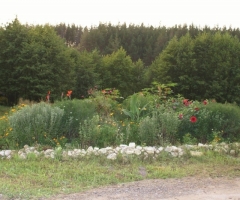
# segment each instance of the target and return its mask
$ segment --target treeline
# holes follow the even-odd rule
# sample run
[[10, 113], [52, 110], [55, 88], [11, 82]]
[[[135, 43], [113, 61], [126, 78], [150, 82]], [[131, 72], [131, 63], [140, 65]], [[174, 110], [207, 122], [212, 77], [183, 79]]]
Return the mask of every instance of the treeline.
[[198, 27], [193, 24], [188, 26], [186, 25], [176, 25], [172, 27], [161, 26], [157, 27], [140, 25], [141, 26], [132, 24], [128, 26], [126, 24], [112, 25], [111, 23], [107, 24], [100, 24], [96, 27], [84, 28], [80, 26], [76, 26], [75, 24], [69, 25], [63, 23], [53, 27], [58, 35], [65, 39], [68, 45], [76, 47], [80, 51], [84, 50], [91, 51], [95, 49], [99, 51], [101, 55], [105, 55], [110, 54], [115, 51], [122, 47], [126, 50], [127, 54], [131, 57], [134, 62], [141, 58], [145, 66], [150, 66], [155, 57], [159, 55], [166, 46], [171, 39], [175, 36], [179, 38], [183, 36], [187, 33], [189, 33], [191, 37], [196, 37], [196, 36], [205, 32], [211, 33], [213, 34], [217, 32], [226, 33], [226, 32], [233, 36], [240, 38], [240, 32], [239, 28], [223, 27], [217, 27], [211, 28], [207, 26], [203, 27]]
[[20, 97], [36, 101], [44, 100], [47, 93], [51, 90], [51, 100], [53, 101], [61, 98], [61, 94], [69, 90], [73, 91], [72, 98], [88, 98], [90, 88], [97, 88], [101, 90], [107, 88], [116, 88], [124, 98], [132, 94], [150, 86], [153, 81], [163, 84], [172, 83], [178, 83], [174, 90], [175, 94], [181, 94], [190, 99], [199, 100], [207, 98], [213, 98], [220, 102], [240, 102], [238, 95], [240, 91], [240, 44], [239, 40], [240, 34], [239, 29], [213, 28], [205, 27], [201, 29], [194, 26], [178, 26], [170, 28], [162, 27], [157, 28], [131, 25], [127, 27], [126, 24], [116, 26], [101, 24], [97, 27], [83, 28], [74, 25], [68, 26], [61, 24], [56, 26], [44, 25], [23, 25], [16, 18], [14, 21], [0, 28], [0, 92], [4, 93], [10, 104], [16, 103]]

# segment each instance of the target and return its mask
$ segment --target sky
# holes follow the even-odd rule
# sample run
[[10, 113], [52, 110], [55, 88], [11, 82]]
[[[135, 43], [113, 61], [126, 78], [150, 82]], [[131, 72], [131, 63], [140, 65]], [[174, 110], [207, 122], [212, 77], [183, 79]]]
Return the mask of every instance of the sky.
[[212, 28], [217, 26], [221, 27], [225, 26], [235, 28], [240, 28], [240, 23], [239, 0], [0, 0], [0, 26], [3, 26], [11, 22], [17, 17], [22, 24], [49, 24], [54, 25], [62, 23], [69, 24], [73, 24], [85, 27], [97, 26], [101, 23], [106, 24], [110, 23], [114, 25], [126, 23], [127, 24], [141, 25], [142, 23], [146, 26], [152, 26], [157, 27], [162, 26], [171, 27], [177, 25], [189, 25], [193, 24], [199, 27], [203, 27], [206, 25]]

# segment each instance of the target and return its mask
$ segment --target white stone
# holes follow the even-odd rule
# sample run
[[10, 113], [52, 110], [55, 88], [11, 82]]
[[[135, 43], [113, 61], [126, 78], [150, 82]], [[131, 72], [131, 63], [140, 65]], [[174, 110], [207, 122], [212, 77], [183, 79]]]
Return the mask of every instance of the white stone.
[[106, 150], [109, 151], [109, 150], [113, 150], [113, 148], [111, 147], [106, 147]]
[[87, 150], [88, 153], [92, 153], [93, 151], [93, 147], [91, 146], [89, 146]]
[[131, 142], [130, 144], [129, 142], [129, 147], [135, 148], [136, 146], [137, 145], [133, 142]]
[[70, 156], [74, 155], [73, 154], [73, 151], [68, 151], [67, 155]]
[[51, 158], [54, 158], [55, 156], [53, 151], [50, 155]]
[[144, 147], [143, 149], [149, 154], [154, 154], [155, 150], [155, 148], [153, 147]]
[[118, 152], [122, 149], [120, 147], [116, 147], [115, 150], [115, 152]]
[[230, 153], [231, 155], [235, 155], [235, 150], [230, 150]]
[[0, 156], [5, 156], [4, 150], [3, 150], [1, 151], [0, 152]]
[[164, 150], [164, 148], [163, 147], [159, 147], [158, 150], [160, 152]]
[[172, 151], [172, 147], [167, 146], [165, 149], [166, 152], [171, 152]]
[[141, 154], [141, 150], [137, 149], [135, 149], [134, 152], [136, 155], [140, 155]]
[[44, 153], [45, 155], [49, 155], [53, 152], [55, 151], [52, 149], [47, 149]]
[[134, 154], [134, 149], [126, 149], [124, 152], [124, 153], [129, 155]]
[[11, 150], [5, 150], [5, 155], [7, 158], [10, 154], [11, 156]]
[[24, 145], [24, 149], [29, 148], [29, 146], [28, 145]]
[[109, 154], [107, 157], [107, 159], [115, 160], [117, 158], [117, 154], [115, 153], [111, 153], [113, 154]]
[[98, 147], [94, 147], [94, 151], [98, 151], [100, 149]]
[[35, 149], [35, 147], [29, 147], [29, 150], [33, 152]]
[[102, 148], [101, 150], [100, 148], [98, 152], [102, 154], [106, 154], [107, 152], [106, 148]]
[[140, 150], [144, 149], [140, 146], [136, 146], [136, 149]]
[[174, 151], [172, 151], [171, 154], [173, 157], [177, 157], [178, 156], [178, 152]]
[[174, 146], [172, 146], [172, 150], [170, 151], [174, 152], [178, 152], [179, 151], [178, 147]]

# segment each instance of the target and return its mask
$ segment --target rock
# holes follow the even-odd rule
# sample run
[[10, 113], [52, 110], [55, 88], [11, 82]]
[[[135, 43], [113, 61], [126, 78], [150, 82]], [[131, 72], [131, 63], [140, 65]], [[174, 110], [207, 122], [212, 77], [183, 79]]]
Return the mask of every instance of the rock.
[[88, 146], [87, 153], [88, 154], [92, 154], [94, 149], [93, 148], [91, 145], [89, 148]]
[[106, 154], [107, 152], [106, 148], [102, 148], [101, 150], [100, 148], [98, 152], [101, 154]]
[[136, 146], [137, 145], [133, 142], [131, 142], [130, 144], [129, 142], [129, 147], [135, 148]]
[[107, 159], [114, 160], [117, 158], [117, 154], [116, 153], [112, 153], [108, 155], [107, 158]]
[[11, 150], [5, 150], [5, 156], [7, 157], [11, 155]]
[[164, 150], [164, 148], [163, 147], [159, 147], [158, 150], [160, 152]]
[[236, 151], [235, 153], [235, 150], [230, 150], [229, 154], [230, 152], [230, 155], [235, 155]]
[[137, 149], [135, 149], [134, 152], [134, 154], [139, 155], [141, 154], [141, 150]]
[[5, 156], [5, 151], [3, 150], [1, 151], [0, 152], [0, 156], [3, 156], [1, 157]]
[[165, 149], [165, 151], [171, 153], [172, 149], [172, 147], [167, 146]]
[[149, 154], [154, 154], [155, 150], [155, 148], [153, 147], [144, 147], [143, 149]]

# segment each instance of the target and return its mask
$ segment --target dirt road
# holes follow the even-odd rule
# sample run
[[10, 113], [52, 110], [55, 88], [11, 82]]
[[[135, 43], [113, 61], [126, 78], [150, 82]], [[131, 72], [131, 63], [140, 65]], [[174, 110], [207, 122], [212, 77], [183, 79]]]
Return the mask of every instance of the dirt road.
[[90, 190], [82, 193], [78, 193], [66, 195], [62, 195], [56, 196], [51, 198], [51, 200], [154, 200], [160, 199], [171, 200], [240, 200], [240, 177], [236, 178], [228, 178], [224, 177], [216, 178], [209, 178], [187, 177], [188, 178], [174, 179], [162, 179], [146, 180], [104, 187], [99, 188]]

